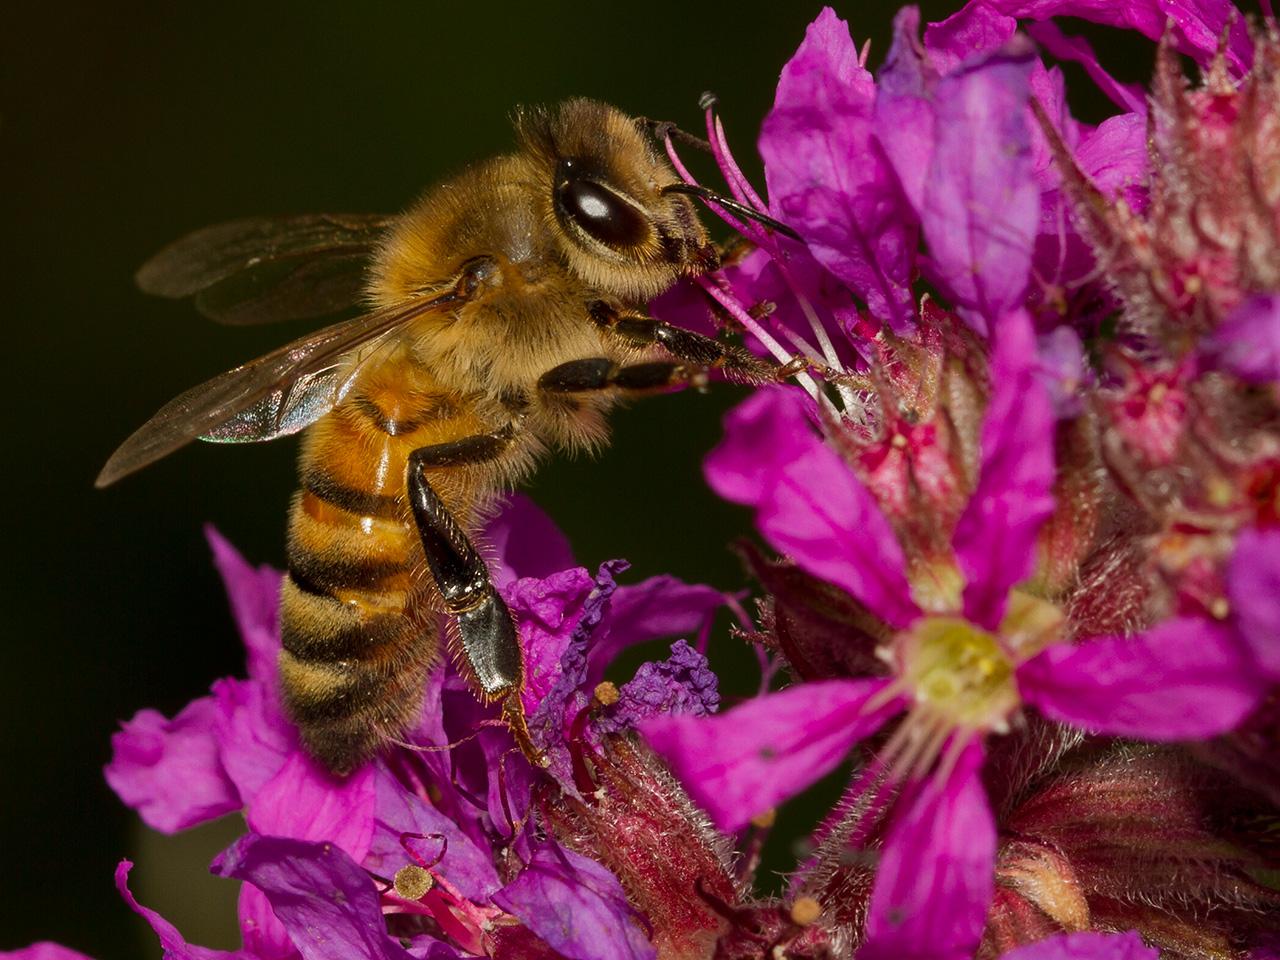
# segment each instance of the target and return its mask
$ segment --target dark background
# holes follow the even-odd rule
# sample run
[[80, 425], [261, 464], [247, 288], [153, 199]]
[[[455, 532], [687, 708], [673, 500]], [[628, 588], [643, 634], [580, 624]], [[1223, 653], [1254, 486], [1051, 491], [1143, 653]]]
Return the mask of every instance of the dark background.
[[[112, 796], [100, 775], [116, 723], [147, 706], [171, 715], [220, 676], [242, 672], [242, 655], [200, 529], [212, 520], [253, 560], [281, 563], [284, 510], [293, 486], [293, 444], [188, 449], [103, 493], [91, 481], [114, 446], [174, 394], [298, 334], [298, 328], [227, 329], [203, 321], [189, 305], [146, 298], [132, 286], [133, 270], [163, 244], [198, 226], [252, 214], [324, 211], [396, 211], [444, 173], [511, 145], [508, 115], [514, 105], [584, 94], [699, 130], [698, 94], [718, 91], [731, 140], [759, 184], [752, 143], [783, 65], [820, 7], [815, 3], [700, 3], [666, 0], [627, 5], [587, 3], [195, 4], [6, 4], [0, 19], [0, 317], [8, 344], [4, 402], [3, 666], [0, 683], [0, 950], [53, 938], [103, 959], [160, 955], [154, 939], [120, 902], [111, 885], [112, 868], [123, 855], [139, 862], [133, 886], [142, 901], [167, 913], [193, 942], [232, 948], [234, 885], [205, 876], [204, 865], [240, 828], [232, 821], [176, 838], [156, 837]], [[557, 461], [542, 469], [530, 491], [568, 533], [583, 564], [627, 556], [636, 579], [663, 571], [729, 588], [743, 580], [725, 544], [748, 529], [748, 515], [715, 499], [701, 483], [700, 459], [719, 437], [719, 419], [737, 395], [727, 390], [654, 399], [618, 415], [614, 446], [598, 463]], [[864, 1], [836, 4], [859, 40], [873, 39], [873, 65], [885, 52], [894, 3]], [[770, 862], [779, 869], [791, 860], [790, 844], [816, 821], [819, 805], [785, 810]], [[754, 671], [753, 659], [721, 639], [717, 667], [746, 659], [733, 683], [743, 691]], [[1124, 80], [1146, 76], [1151, 48], [1143, 45], [1119, 67]], [[959, 5], [931, 3], [923, 11], [931, 20]]]

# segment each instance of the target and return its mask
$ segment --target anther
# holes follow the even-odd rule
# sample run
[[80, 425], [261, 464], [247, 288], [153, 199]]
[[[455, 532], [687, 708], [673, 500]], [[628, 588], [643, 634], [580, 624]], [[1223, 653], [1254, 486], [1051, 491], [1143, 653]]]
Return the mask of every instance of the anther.
[[435, 881], [432, 875], [426, 870], [419, 866], [410, 864], [400, 868], [395, 875], [393, 885], [397, 895], [403, 899], [411, 901], [418, 901], [429, 892], [435, 886]]
[[799, 926], [808, 926], [816, 922], [822, 912], [822, 907], [816, 899], [809, 897], [804, 896], [796, 898], [790, 909], [790, 919]]
[[771, 808], [752, 817], [750, 821], [751, 825], [759, 829], [769, 829], [775, 824], [777, 816], [776, 808]]
[[609, 681], [602, 681], [595, 688], [593, 692], [593, 697], [595, 702], [602, 707], [608, 707], [612, 706], [618, 702], [620, 698], [620, 693], [616, 685]]

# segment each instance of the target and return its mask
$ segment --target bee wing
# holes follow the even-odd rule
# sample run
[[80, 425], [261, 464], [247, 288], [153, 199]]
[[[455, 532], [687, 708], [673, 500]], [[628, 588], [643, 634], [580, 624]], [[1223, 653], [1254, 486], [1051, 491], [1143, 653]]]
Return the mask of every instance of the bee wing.
[[140, 268], [135, 279], [144, 292], [172, 298], [194, 296], [197, 309], [209, 318], [226, 324], [244, 325], [325, 316], [358, 304], [364, 289], [366, 267], [383, 234], [394, 218], [382, 215], [358, 214], [320, 214], [244, 219], [200, 229], [167, 246]]
[[371, 355], [351, 356], [358, 347], [370, 352], [380, 348], [382, 339], [406, 322], [458, 300], [459, 294], [451, 292], [386, 308], [324, 328], [183, 393], [163, 407], [116, 450], [95, 481], [102, 488], [201, 437], [224, 442], [264, 440], [296, 432], [325, 414], [346, 393], [359, 366]]

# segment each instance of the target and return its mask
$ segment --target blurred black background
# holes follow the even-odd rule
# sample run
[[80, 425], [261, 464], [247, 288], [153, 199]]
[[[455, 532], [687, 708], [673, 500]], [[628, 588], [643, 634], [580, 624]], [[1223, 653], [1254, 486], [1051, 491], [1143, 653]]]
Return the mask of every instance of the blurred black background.
[[[113, 892], [111, 871], [121, 856], [139, 860], [133, 887], [143, 902], [163, 910], [194, 943], [235, 947], [234, 885], [205, 875], [207, 860], [239, 831], [234, 821], [173, 839], [152, 835], [110, 794], [100, 774], [118, 721], [147, 706], [171, 715], [222, 675], [242, 673], [242, 654], [200, 530], [211, 520], [254, 561], [282, 562], [284, 510], [293, 486], [294, 444], [188, 449], [103, 493], [92, 490], [93, 477], [115, 445], [170, 396], [299, 334], [299, 327], [221, 328], [200, 318], [190, 305], [147, 298], [132, 285], [133, 270], [162, 245], [202, 225], [259, 213], [399, 210], [442, 174], [509, 147], [512, 106], [584, 94], [699, 130], [698, 94], [715, 89], [739, 156], [760, 184], [752, 145], [782, 67], [820, 7], [815, 3], [396, 3], [361, 5], [327, 1], [305, 4], [6, 4], [0, 22], [0, 301], [8, 351], [4, 376], [3, 669], [0, 673], [0, 950], [54, 938], [103, 960], [160, 955], [154, 939]], [[598, 462], [555, 462], [542, 469], [529, 492], [568, 532], [581, 563], [627, 556], [635, 579], [663, 571], [728, 588], [743, 584], [742, 573], [724, 545], [748, 530], [748, 515], [713, 498], [701, 482], [700, 463], [737, 393], [728, 390], [650, 400], [617, 416], [614, 447]], [[879, 0], [835, 5], [880, 62], [896, 4]], [[755, 660], [722, 636], [715, 663], [741, 692], [753, 681]], [[820, 807], [800, 805], [774, 842], [777, 869], [790, 861], [789, 843], [814, 824]], [[1149, 44], [1120, 68], [1122, 79], [1141, 79], [1150, 67]], [[936, 20], [959, 4], [929, 3], [924, 18]]]

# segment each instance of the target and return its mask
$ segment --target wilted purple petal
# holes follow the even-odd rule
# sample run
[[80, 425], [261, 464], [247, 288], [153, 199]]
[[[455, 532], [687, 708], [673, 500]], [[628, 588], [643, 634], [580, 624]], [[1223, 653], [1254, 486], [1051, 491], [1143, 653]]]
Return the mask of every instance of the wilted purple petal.
[[1202, 352], [1218, 367], [1228, 371], [1249, 383], [1262, 384], [1280, 381], [1280, 294], [1259, 294], [1248, 298], [1235, 309], [1216, 330], [1206, 337], [1201, 346]]
[[984, 757], [981, 743], [976, 741], [966, 747], [945, 782], [928, 780], [916, 786], [905, 807], [894, 818], [886, 837], [869, 904], [866, 945], [858, 953], [860, 960], [969, 960], [980, 939], [993, 892], [996, 837], [994, 821], [980, 776]]
[[1214, 55], [1228, 18], [1234, 14], [1235, 21], [1229, 36], [1227, 59], [1239, 75], [1252, 63], [1252, 50], [1244, 20], [1230, 0], [1126, 0], [1118, 3], [1113, 0], [974, 0], [973, 4], [986, 5], [1014, 17], [1042, 20], [1055, 16], [1075, 17], [1101, 24], [1135, 30], [1153, 40], [1161, 39], [1167, 19], [1171, 19], [1177, 27], [1175, 36], [1179, 50], [1192, 56], [1203, 66], [1208, 64]]
[[599, 567], [592, 590], [583, 603], [582, 610], [562, 655], [556, 680], [528, 718], [529, 730], [538, 746], [546, 752], [549, 763], [548, 771], [568, 790], [573, 790], [571, 767], [565, 740], [566, 725], [586, 704], [586, 694], [582, 691], [587, 675], [587, 657], [593, 635], [608, 612], [613, 594], [617, 587], [614, 576], [628, 568], [625, 560], [606, 561]]
[[389, 877], [408, 862], [409, 858], [401, 842], [402, 835], [409, 834], [444, 838], [444, 855], [435, 869], [467, 898], [484, 901], [501, 886], [489, 851], [480, 849], [451, 819], [436, 809], [428, 798], [416, 796], [399, 783], [383, 764], [378, 763], [374, 780], [376, 793], [376, 823], [368, 856], [362, 860], [373, 872]]
[[232, 812], [243, 806], [240, 796], [220, 763], [214, 729], [217, 710], [213, 697], [203, 697], [192, 702], [170, 721], [154, 709], [141, 710], [112, 737], [112, 761], [103, 769], [107, 782], [125, 804], [136, 810], [148, 826], [165, 833], [172, 833]]
[[496, 560], [490, 567], [492, 582], [501, 590], [518, 577], [547, 577], [556, 572], [576, 566], [570, 544], [551, 518], [527, 496], [517, 493], [509, 495], [498, 514], [485, 528], [484, 540], [492, 550]]
[[0, 960], [93, 960], [86, 955], [53, 942], [41, 941], [24, 948], [11, 951], [0, 951]]
[[254, 567], [211, 525], [206, 525], [205, 533], [213, 554], [215, 564], [223, 580], [237, 626], [247, 650], [248, 677], [268, 683], [275, 683], [277, 658], [280, 650], [278, 618], [279, 600], [283, 573], [267, 565]]
[[517, 621], [525, 666], [525, 685], [522, 696], [526, 712], [533, 713], [560, 675], [561, 661], [584, 610], [584, 605], [595, 586], [595, 580], [585, 568], [577, 567], [556, 572], [544, 578], [528, 577], [509, 583], [503, 592], [504, 598]]
[[1015, 18], [999, 12], [994, 7], [983, 2], [971, 3], [942, 21], [928, 24], [924, 34], [924, 48], [940, 73], [949, 73], [956, 69], [962, 62], [992, 53], [1003, 47], [1013, 38], [1017, 26]]
[[261, 788], [276, 775], [289, 757], [299, 750], [296, 731], [283, 715], [275, 697], [261, 681], [225, 678], [214, 683], [213, 695], [218, 711], [215, 720], [215, 729], [221, 762], [239, 794], [243, 806], [251, 803]]
[[334, 960], [357, 956], [366, 960], [409, 960], [410, 955], [387, 934], [374, 885], [368, 874], [340, 848], [334, 844], [248, 834], [215, 859], [212, 869], [218, 875], [247, 881], [263, 892], [304, 960]]
[[188, 944], [174, 925], [165, 920], [159, 913], [139, 904], [128, 888], [128, 875], [134, 864], [127, 860], [122, 860], [115, 870], [115, 884], [126, 904], [149, 924], [156, 935], [164, 951], [165, 960], [261, 960], [252, 954], [244, 951], [227, 952]]
[[549, 840], [536, 849], [526, 868], [492, 900], [495, 904], [523, 921], [526, 926], [569, 960], [637, 960], [656, 957], [656, 953], [644, 932], [641, 920], [629, 904], [621, 884], [608, 869]]
[[982, 426], [980, 474], [977, 485], [955, 529], [953, 544], [959, 565], [967, 580], [964, 596], [966, 616], [992, 631], [1002, 619], [1009, 589], [1032, 573], [1037, 532], [1053, 510], [1055, 413], [1040, 372], [1035, 339], [1029, 318], [1021, 309], [1003, 317], [995, 332], [996, 342], [990, 370], [992, 393]]
[[1268, 685], [1231, 629], [1208, 619], [1176, 618], [1137, 635], [1100, 637], [1074, 646], [1066, 644], [1051, 647], [1018, 668], [1017, 677], [1023, 698], [1053, 719], [1100, 733], [1156, 740], [1202, 739], [1232, 729], [1258, 704]]
[[1104, 195], [1111, 199], [1122, 198], [1135, 210], [1140, 213], [1145, 209], [1147, 199], [1146, 182], [1149, 174], [1148, 163], [1146, 118], [1142, 113], [1132, 112], [1107, 118], [1094, 130], [1083, 136], [1075, 152], [1075, 158], [1081, 169]]
[[871, 496], [840, 458], [816, 437], [807, 419], [803, 394], [794, 390], [774, 388], [759, 390], [726, 417], [726, 439], [709, 455], [703, 467], [709, 484], [721, 497], [757, 508], [757, 525], [772, 547], [791, 556], [806, 571], [843, 587], [888, 624], [903, 627], [918, 615], [906, 578], [903, 552], [890, 525]]
[[596, 723], [596, 729], [603, 733], [614, 733], [637, 727], [641, 721], [657, 715], [705, 716], [715, 712], [719, 705], [718, 681], [704, 656], [681, 639], [671, 646], [671, 656], [663, 662], [646, 662], [638, 669], [633, 679], [620, 688], [618, 702], [603, 713]]
[[936, 140], [925, 188], [921, 219], [931, 260], [929, 270], [976, 327], [993, 321], [1021, 303], [1027, 285], [1033, 243], [1039, 221], [1040, 193], [1034, 179], [1027, 114], [1030, 75], [1036, 60], [1031, 45], [1016, 38], [1006, 48], [977, 63], [967, 62], [938, 82], [934, 100]]
[[1101, 91], [1124, 111], [1145, 115], [1146, 107], [1145, 93], [1141, 85], [1120, 83], [1102, 67], [1088, 41], [1080, 37], [1069, 37], [1052, 21], [1028, 24], [1027, 32], [1037, 43], [1057, 59], [1079, 63]]
[[1255, 659], [1257, 666], [1274, 681], [1280, 682], [1280, 529], [1250, 529], [1243, 532], [1239, 537], [1227, 570], [1227, 588], [1235, 627]]
[[914, 319], [914, 299], [909, 287], [917, 236], [890, 167], [871, 135], [875, 88], [871, 74], [862, 67], [846, 23], [826, 7], [808, 28], [804, 42], [782, 71], [773, 108], [763, 124], [759, 147], [764, 159], [770, 202], [779, 216], [803, 236], [814, 256], [865, 300], [872, 313], [903, 333]]
[[1114, 934], [1084, 932], [1056, 935], [1032, 944], [1014, 949], [1001, 955], [1001, 960], [1159, 960], [1159, 950], [1145, 946], [1137, 932]]
[[888, 679], [814, 681], [748, 701], [722, 714], [706, 717], [658, 716], [641, 723], [641, 732], [655, 751], [665, 759], [691, 795], [722, 830], [734, 830], [807, 787], [836, 766], [857, 742], [872, 734], [903, 706], [897, 697], [869, 711], [867, 703], [889, 683]]
[[589, 666], [587, 681], [590, 686], [602, 679], [606, 669], [621, 651], [635, 645], [657, 639], [696, 634], [725, 600], [724, 594], [712, 587], [700, 584], [688, 584], [670, 575], [658, 575], [633, 585], [621, 585], [613, 595], [606, 624], [588, 652]]

